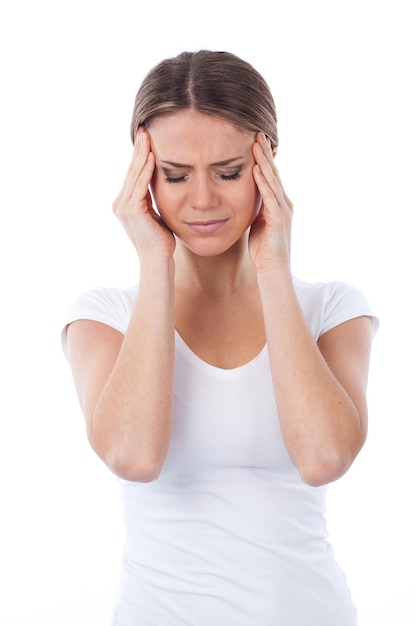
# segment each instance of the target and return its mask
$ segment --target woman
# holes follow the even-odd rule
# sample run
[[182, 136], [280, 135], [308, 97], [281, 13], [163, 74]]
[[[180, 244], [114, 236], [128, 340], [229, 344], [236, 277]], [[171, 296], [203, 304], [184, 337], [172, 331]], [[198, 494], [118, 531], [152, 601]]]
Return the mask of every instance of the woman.
[[128, 289], [99, 288], [80, 296], [69, 313], [64, 340], [92, 448], [119, 478], [127, 532], [121, 584], [112, 625], [131, 626], [354, 626], [356, 613], [343, 573], [339, 570], [326, 539], [325, 508], [326, 485], [345, 474], [365, 441], [367, 427], [366, 388], [371, 341], [376, 322], [362, 293], [342, 283], [308, 284], [292, 277], [290, 266], [290, 236], [293, 207], [283, 188], [274, 161], [278, 143], [274, 102], [265, 80], [249, 64], [230, 53], [199, 51], [164, 60], [149, 72], [137, 94], [131, 129], [134, 152], [123, 186], [113, 206], [141, 260], [139, 285]]

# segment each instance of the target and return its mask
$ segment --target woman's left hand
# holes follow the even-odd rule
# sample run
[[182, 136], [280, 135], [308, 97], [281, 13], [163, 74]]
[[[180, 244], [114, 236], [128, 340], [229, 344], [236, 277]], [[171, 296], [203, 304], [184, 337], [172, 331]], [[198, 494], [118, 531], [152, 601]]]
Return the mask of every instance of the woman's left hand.
[[251, 228], [249, 239], [249, 252], [258, 272], [263, 272], [278, 266], [290, 269], [290, 261], [291, 226], [293, 211], [293, 206], [283, 188], [274, 160], [274, 156], [269, 142], [263, 133], [257, 132], [256, 141], [253, 146], [253, 154], [256, 163], [253, 168], [253, 176], [262, 198], [262, 204], [258, 215]]

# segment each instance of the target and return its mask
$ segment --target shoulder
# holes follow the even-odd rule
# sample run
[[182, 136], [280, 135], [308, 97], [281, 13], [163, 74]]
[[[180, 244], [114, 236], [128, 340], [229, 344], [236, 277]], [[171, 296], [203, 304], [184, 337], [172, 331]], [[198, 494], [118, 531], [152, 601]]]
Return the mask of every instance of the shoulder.
[[124, 334], [129, 323], [133, 306], [137, 292], [137, 285], [124, 288], [97, 286], [80, 294], [73, 302], [70, 306], [67, 315], [63, 322], [62, 341], [64, 351], [66, 351], [66, 330], [69, 324], [75, 321], [83, 319], [100, 322], [113, 328]]
[[317, 339], [324, 333], [342, 323], [360, 316], [368, 316], [373, 319], [374, 334], [379, 326], [378, 318], [374, 314], [364, 294], [357, 288], [347, 283], [340, 281], [309, 283], [294, 277], [294, 285], [300, 305], [314, 335]]
[[[80, 294], [73, 302], [68, 312], [68, 318], [71, 322], [75, 320], [75, 316], [79, 316], [83, 314], [104, 316], [108, 315], [113, 316], [116, 312], [130, 314], [137, 291], [137, 286], [133, 286], [124, 288], [98, 286]], [[100, 318], [96, 321], [102, 321]], [[90, 319], [97, 319], [95, 317]]]

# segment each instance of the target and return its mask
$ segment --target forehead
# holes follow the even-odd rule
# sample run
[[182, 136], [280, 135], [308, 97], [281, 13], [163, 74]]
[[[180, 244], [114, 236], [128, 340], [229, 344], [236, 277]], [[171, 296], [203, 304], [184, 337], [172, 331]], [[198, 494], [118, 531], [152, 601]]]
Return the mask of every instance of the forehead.
[[155, 118], [147, 129], [151, 138], [152, 148], [157, 158], [167, 159], [176, 160], [180, 162], [189, 162], [191, 157], [199, 157], [217, 161], [235, 156], [236, 151], [245, 152], [249, 151], [255, 138], [255, 133], [238, 128], [228, 122], [215, 117], [192, 110], [186, 110]]

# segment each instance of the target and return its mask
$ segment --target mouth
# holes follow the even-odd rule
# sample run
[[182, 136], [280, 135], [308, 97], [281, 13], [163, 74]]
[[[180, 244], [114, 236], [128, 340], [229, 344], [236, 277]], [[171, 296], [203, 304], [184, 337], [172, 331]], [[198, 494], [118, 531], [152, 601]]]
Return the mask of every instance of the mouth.
[[188, 222], [186, 223], [189, 228], [195, 232], [199, 234], [211, 234], [216, 232], [224, 226], [228, 220], [226, 219], [222, 219], [220, 220], [214, 220], [202, 221]]

